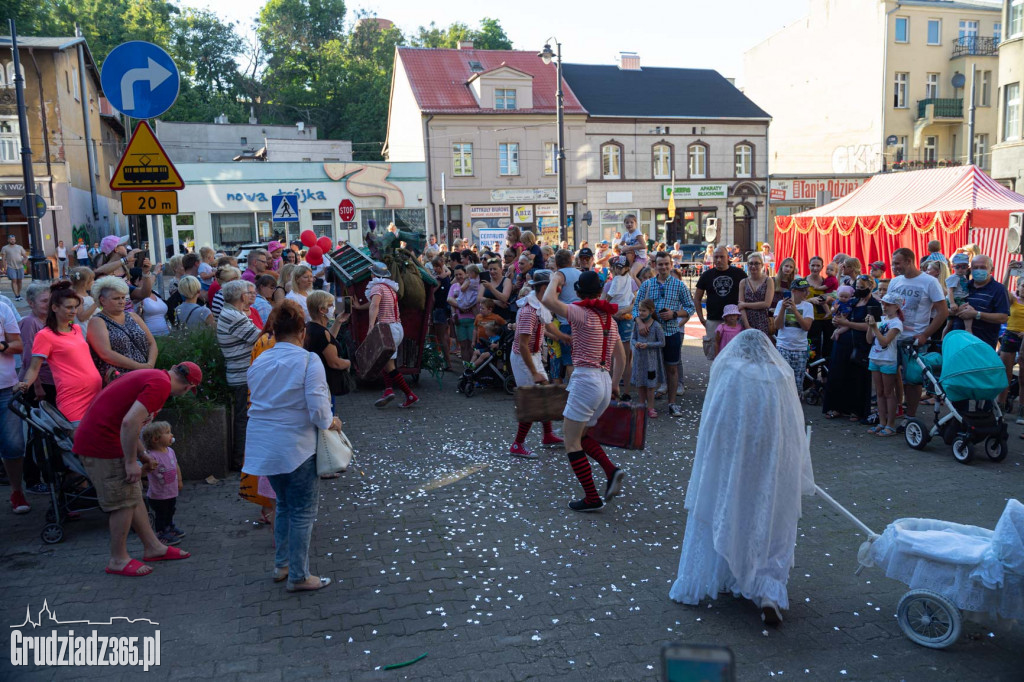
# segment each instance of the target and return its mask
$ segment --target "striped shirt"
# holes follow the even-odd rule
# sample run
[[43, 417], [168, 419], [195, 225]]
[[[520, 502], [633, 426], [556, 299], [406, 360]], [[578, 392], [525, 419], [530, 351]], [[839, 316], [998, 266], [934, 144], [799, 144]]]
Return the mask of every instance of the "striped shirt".
[[[574, 304], [568, 306], [567, 315], [572, 331], [572, 356], [573, 364], [576, 368], [585, 367], [601, 369], [609, 372], [611, 365], [611, 358], [616, 342], [620, 340], [617, 325], [610, 315]], [[604, 324], [607, 320], [609, 324], [606, 344]]]
[[222, 310], [217, 322], [217, 338], [225, 359], [226, 377], [228, 386], [240, 386], [245, 385], [247, 380], [246, 375], [250, 365], [252, 348], [261, 332], [246, 315], [231, 305], [225, 305]]
[[512, 349], [513, 353], [522, 355], [520, 340], [521, 335], [529, 334], [529, 346], [531, 355], [539, 352], [543, 334], [542, 330], [543, 326], [539, 319], [536, 309], [528, 303], [524, 303], [518, 310], [516, 320], [516, 329]]
[[[649, 279], [642, 283], [638, 292], [634, 298], [632, 312], [634, 320], [639, 317], [639, 303], [646, 299], [653, 299], [657, 313], [664, 309], [676, 312], [681, 309], [685, 309], [691, 316], [696, 312], [693, 300], [688, 288], [684, 283], [673, 276], [669, 275], [665, 282], [659, 281], [656, 277]], [[660, 323], [666, 336], [671, 336], [680, 332], [677, 319], [662, 320], [656, 314], [655, 319]]]
[[366, 293], [368, 301], [372, 301], [373, 296], [380, 296], [377, 320], [378, 324], [387, 324], [400, 322], [398, 311], [397, 298], [397, 294], [390, 286], [380, 283], [375, 283], [370, 285]]

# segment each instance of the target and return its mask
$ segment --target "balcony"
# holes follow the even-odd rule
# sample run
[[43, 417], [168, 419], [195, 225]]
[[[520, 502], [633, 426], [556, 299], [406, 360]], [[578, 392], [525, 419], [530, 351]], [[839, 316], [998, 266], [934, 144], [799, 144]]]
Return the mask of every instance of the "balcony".
[[939, 98], [930, 98], [926, 99], [918, 100], [918, 120], [926, 119], [932, 121], [939, 119], [952, 119], [948, 122], [958, 119], [963, 120], [963, 99]]
[[998, 56], [998, 48], [999, 40], [994, 37], [990, 37], [971, 35], [966, 35], [958, 38], [953, 41], [953, 48], [951, 59], [968, 56]]

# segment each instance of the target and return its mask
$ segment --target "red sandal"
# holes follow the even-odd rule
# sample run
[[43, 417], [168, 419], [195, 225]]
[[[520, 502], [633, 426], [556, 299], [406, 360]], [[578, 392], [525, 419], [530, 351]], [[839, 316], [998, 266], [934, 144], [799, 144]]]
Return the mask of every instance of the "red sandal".
[[189, 552], [183, 551], [175, 547], [168, 547], [167, 551], [164, 555], [155, 557], [145, 557], [144, 560], [149, 562], [164, 561], [170, 561], [190, 558], [191, 554]]
[[[105, 573], [113, 575], [118, 575], [126, 577], [143, 577], [152, 573], [152, 569], [144, 563], [135, 559], [130, 559], [128, 563], [120, 570], [114, 570], [108, 567], [105, 568]], [[148, 572], [142, 573], [138, 572], [144, 568], [150, 568]]]

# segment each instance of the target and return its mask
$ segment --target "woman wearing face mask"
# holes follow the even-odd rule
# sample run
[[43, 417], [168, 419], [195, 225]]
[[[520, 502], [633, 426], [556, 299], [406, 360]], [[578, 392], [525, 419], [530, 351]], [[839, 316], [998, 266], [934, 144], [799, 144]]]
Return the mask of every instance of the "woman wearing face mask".
[[832, 323], [840, 330], [840, 334], [832, 346], [829, 368], [829, 380], [826, 384], [822, 409], [825, 417], [829, 419], [846, 416], [852, 421], [866, 420], [870, 412], [871, 382], [872, 378], [868, 366], [868, 355], [870, 348], [866, 340], [867, 326], [864, 319], [870, 314], [877, 319], [881, 319], [881, 306], [871, 295], [874, 282], [869, 275], [857, 275], [854, 288], [854, 305], [848, 317], [837, 316]]

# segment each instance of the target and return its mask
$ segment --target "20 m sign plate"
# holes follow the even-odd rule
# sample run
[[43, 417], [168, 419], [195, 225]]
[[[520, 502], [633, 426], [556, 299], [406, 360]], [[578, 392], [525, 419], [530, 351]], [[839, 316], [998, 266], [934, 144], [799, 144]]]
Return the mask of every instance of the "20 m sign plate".
[[174, 215], [178, 213], [178, 202], [177, 191], [124, 191], [121, 193], [122, 209], [123, 215]]

